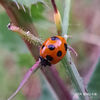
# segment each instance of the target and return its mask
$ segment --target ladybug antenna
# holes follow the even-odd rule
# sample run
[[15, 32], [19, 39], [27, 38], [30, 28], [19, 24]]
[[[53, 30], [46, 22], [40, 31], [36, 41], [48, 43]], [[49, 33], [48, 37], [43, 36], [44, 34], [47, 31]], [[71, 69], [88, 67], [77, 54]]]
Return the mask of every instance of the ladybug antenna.
[[78, 56], [77, 52], [70, 46], [68, 45], [69, 52], [70, 51], [72, 52], [76, 55], [74, 56]]

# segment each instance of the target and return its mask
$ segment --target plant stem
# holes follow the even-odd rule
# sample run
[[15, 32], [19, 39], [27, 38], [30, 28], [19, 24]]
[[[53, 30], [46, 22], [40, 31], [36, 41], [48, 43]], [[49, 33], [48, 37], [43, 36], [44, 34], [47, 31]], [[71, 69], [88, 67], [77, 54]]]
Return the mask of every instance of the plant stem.
[[89, 100], [85, 98], [88, 98], [86, 97], [82, 94], [86, 93], [84, 86], [83, 81], [78, 72], [74, 63], [73, 62], [71, 57], [69, 51], [68, 51], [65, 57], [64, 58], [63, 60], [62, 58], [62, 62], [66, 70], [66, 71], [68, 74], [75, 88], [78, 93], [81, 93], [81, 95], [79, 95], [81, 99], [82, 100]]
[[[87, 92], [86, 91], [86, 90], [84, 86], [83, 81], [79, 74], [73, 61], [72, 60], [69, 50], [68, 50], [66, 55], [62, 61], [63, 64], [66, 70], [67, 73], [68, 71], [69, 76], [72, 81], [73, 84], [75, 88], [78, 93], [81, 93], [81, 95], [79, 95], [80, 99], [83, 100], [89, 100], [89, 97], [87, 96], [82, 95]], [[70, 6], [71, 0], [65, 0], [65, 5], [64, 14], [62, 26], [62, 33], [63, 35], [67, 35], [69, 23], [69, 18]]]
[[8, 29], [14, 32], [16, 32], [24, 39], [35, 45], [40, 46], [41, 46], [44, 41], [43, 41], [29, 32], [30, 31], [26, 32], [20, 28], [11, 23], [8, 24]]

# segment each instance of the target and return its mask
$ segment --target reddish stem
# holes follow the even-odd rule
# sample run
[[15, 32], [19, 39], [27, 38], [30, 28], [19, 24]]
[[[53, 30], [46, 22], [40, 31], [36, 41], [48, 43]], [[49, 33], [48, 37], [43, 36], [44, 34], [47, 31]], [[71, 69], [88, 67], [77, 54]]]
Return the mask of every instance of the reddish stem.
[[55, 2], [55, 0], [51, 0], [54, 10], [55, 13], [57, 13], [57, 8]]

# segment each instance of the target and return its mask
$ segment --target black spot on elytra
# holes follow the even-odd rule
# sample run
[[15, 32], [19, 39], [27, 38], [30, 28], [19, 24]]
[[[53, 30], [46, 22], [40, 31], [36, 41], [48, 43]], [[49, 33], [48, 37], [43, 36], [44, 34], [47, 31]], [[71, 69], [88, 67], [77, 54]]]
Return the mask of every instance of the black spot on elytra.
[[51, 40], [59, 40], [59, 38], [55, 36], [51, 37]]
[[43, 49], [45, 45], [42, 45], [42, 49]]
[[46, 56], [47, 60], [52, 61], [54, 59], [49, 55]]
[[67, 45], [68, 44], [64, 43], [65, 51], [67, 51]]
[[48, 47], [50, 50], [54, 50], [55, 48], [55, 46], [53, 45], [48, 45]]
[[62, 55], [62, 51], [58, 51], [57, 54], [58, 58], [59, 57]]

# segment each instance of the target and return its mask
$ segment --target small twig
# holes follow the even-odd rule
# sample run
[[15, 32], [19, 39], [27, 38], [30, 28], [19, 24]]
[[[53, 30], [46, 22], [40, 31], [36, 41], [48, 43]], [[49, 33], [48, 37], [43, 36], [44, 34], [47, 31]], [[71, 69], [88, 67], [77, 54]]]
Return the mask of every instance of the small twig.
[[12, 32], [17, 32], [21, 37], [25, 39], [31, 43], [36, 44], [34, 45], [42, 46], [40, 45], [44, 42], [42, 40], [38, 38], [33, 35], [28, 31], [29, 32], [26, 32], [20, 28], [16, 26], [12, 23], [9, 23], [8, 25], [8, 29], [14, 31]]
[[24, 78], [17, 89], [8, 99], [8, 100], [12, 100], [11, 99], [15, 97], [13, 96], [17, 96], [16, 95], [24, 85], [30, 77], [32, 73], [36, 71], [39, 67], [40, 63], [40, 61], [37, 61], [28, 71], [25, 75]]

